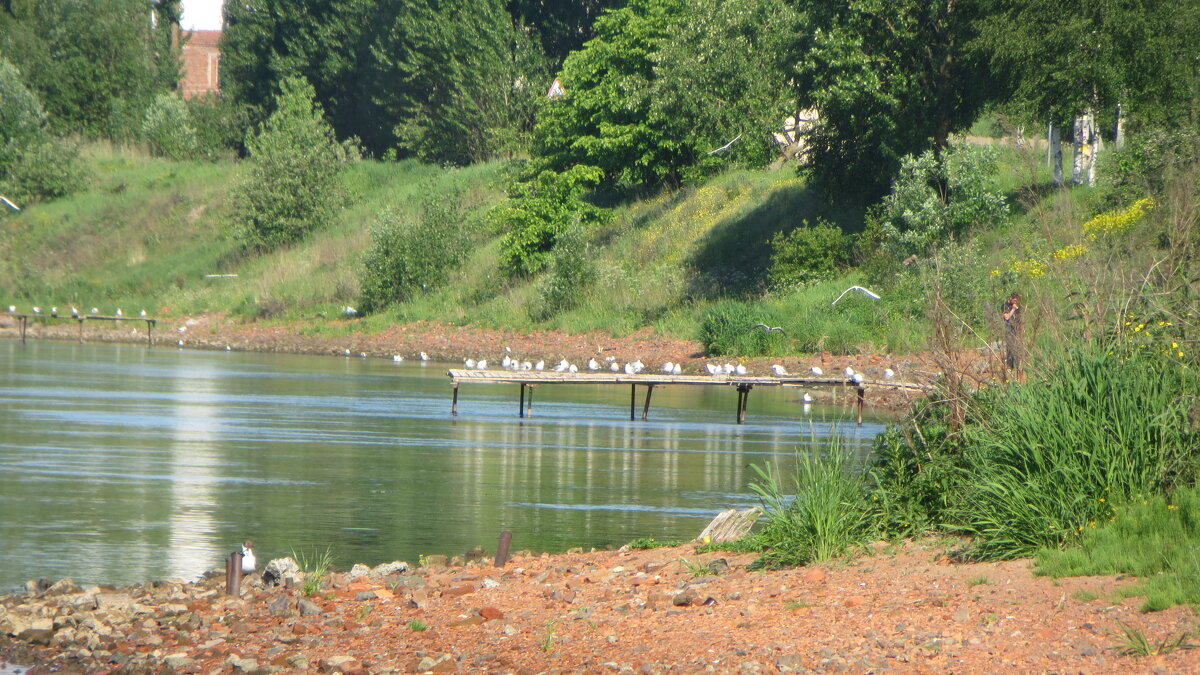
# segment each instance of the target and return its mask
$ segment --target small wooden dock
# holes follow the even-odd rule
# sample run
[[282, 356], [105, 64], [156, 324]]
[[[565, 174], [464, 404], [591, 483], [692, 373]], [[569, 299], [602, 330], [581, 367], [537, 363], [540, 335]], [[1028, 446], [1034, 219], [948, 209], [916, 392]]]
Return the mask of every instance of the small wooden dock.
[[567, 372], [452, 369], [448, 372], [452, 385], [452, 414], [457, 416], [459, 385], [464, 382], [490, 384], [520, 384], [519, 417], [532, 416], [533, 387], [547, 384], [575, 384], [630, 385], [630, 420], [637, 419], [637, 386], [646, 387], [641, 419], [647, 420], [654, 387], [671, 385], [714, 386], [734, 387], [737, 391], [736, 420], [739, 425], [745, 422], [749, 392], [756, 386], [804, 387], [811, 388], [834, 387], [848, 387], [856, 390], [858, 414], [858, 424], [862, 423], [862, 414], [867, 388], [872, 387], [926, 391], [930, 389], [928, 385], [890, 380], [857, 382], [848, 378], [803, 376], [709, 375], [675, 375], [648, 373], [633, 374], [593, 371], [572, 373]]
[[111, 321], [115, 322], [128, 321], [141, 321], [146, 323], [146, 337], [148, 346], [153, 346], [153, 328], [157, 322], [156, 318], [137, 316], [130, 317], [93, 314], [83, 314], [75, 315], [71, 314], [21, 313], [15, 313], [5, 312], [7, 316], [17, 319], [19, 338], [23, 344], [26, 339], [27, 328], [29, 319], [66, 320], [73, 320], [78, 322], [78, 338], [80, 343], [84, 342], [83, 328], [84, 322], [89, 320], [98, 321]]

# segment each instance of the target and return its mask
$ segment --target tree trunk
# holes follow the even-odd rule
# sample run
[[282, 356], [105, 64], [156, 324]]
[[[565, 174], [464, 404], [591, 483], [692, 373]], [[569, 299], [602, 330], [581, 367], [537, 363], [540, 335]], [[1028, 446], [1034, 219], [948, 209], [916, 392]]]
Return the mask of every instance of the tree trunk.
[[1095, 177], [1095, 163], [1096, 155], [1100, 149], [1100, 140], [1093, 112], [1089, 110], [1075, 119], [1073, 132], [1074, 150], [1073, 179], [1074, 184], [1081, 185], [1086, 181], [1089, 186], [1094, 185]]
[[1115, 120], [1113, 132], [1114, 146], [1117, 150], [1124, 147], [1125, 139], [1125, 135], [1124, 128], [1125, 124], [1124, 107], [1119, 103], [1115, 105], [1114, 115], [1115, 113]]
[[1060, 186], [1064, 185], [1064, 179], [1062, 165], [1062, 153], [1060, 129], [1052, 122], [1048, 126], [1048, 134], [1047, 161], [1053, 172], [1053, 177], [1055, 185]]

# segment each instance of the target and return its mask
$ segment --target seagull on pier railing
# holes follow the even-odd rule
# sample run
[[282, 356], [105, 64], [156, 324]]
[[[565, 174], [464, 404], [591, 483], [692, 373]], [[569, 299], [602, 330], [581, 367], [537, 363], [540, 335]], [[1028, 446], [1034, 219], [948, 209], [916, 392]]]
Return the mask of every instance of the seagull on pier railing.
[[482, 370], [486, 370], [488, 363], [486, 359], [480, 359], [476, 364], [477, 369]]
[[599, 370], [599, 364], [594, 358], [590, 358], [587, 364], [588, 369], [592, 371]]
[[474, 369], [476, 366], [476, 360], [471, 358], [464, 359], [464, 364], [467, 369]]
[[845, 376], [848, 378], [853, 378], [855, 371], [851, 366], [847, 366], [844, 371]]
[[621, 369], [619, 364], [615, 361], [615, 360], [611, 362], [610, 366], [610, 370], [613, 372], [620, 372]]
[[787, 371], [782, 365], [778, 364], [771, 365], [771, 369], [776, 376], [780, 377], [788, 375]]
[[744, 376], [748, 373], [747, 369], [743, 364], [739, 363], [735, 368], [735, 373], [738, 375]]
[[672, 373], [674, 366], [673, 362], [668, 361], [663, 364], [661, 369], [663, 373], [668, 374]]
[[824, 375], [823, 369], [819, 367], [815, 366], [810, 368], [810, 371], [815, 375], [819, 377]]
[[895, 377], [895, 373], [893, 369], [887, 368], [884, 372], [885, 379], [891, 379]]
[[881, 299], [879, 295], [863, 287], [855, 285], [850, 287], [841, 293], [831, 304], [831, 306], [837, 304], [842, 298], [844, 296], [851, 291], [857, 291], [862, 293], [872, 299], [877, 300]]
[[707, 371], [710, 375], [715, 376], [722, 374], [723, 371], [720, 367], [710, 363], [706, 363], [705, 366]]
[[147, 314], [146, 310], [142, 309], [140, 312], [140, 317], [144, 317], [143, 318], [147, 316]]
[[116, 311], [115, 316], [119, 317], [123, 316], [122, 310], [119, 308], [117, 308]]
[[9, 305], [8, 309], [9, 313], [16, 313], [17, 309], [15, 305]]
[[52, 306], [51, 311], [51, 316], [57, 318], [58, 314], [58, 310], [57, 306]]
[[673, 365], [672, 374], [675, 375], [680, 375], [682, 372], [682, 368], [680, 363], [676, 363]]
[[78, 318], [79, 316], [79, 311], [76, 307], [72, 306], [71, 309], [71, 314], [73, 318]]
[[99, 314], [99, 309], [96, 307], [92, 307], [94, 308], [91, 308], [90, 314], [95, 315]]

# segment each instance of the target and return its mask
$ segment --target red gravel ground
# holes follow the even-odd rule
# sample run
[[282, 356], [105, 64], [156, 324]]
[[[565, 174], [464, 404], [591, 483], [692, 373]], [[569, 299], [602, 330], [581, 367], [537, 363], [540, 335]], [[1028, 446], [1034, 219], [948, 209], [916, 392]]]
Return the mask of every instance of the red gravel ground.
[[[145, 655], [154, 664], [171, 657], [180, 673], [303, 671], [335, 672], [586, 673], [677, 673], [880, 672], [915, 673], [1179, 673], [1200, 672], [1200, 652], [1185, 648], [1147, 657], [1124, 653], [1123, 623], [1156, 643], [1196, 631], [1197, 615], [1184, 607], [1149, 614], [1138, 612], [1138, 598], [1119, 600], [1114, 592], [1135, 580], [1095, 577], [1055, 580], [1033, 575], [1029, 561], [954, 565], [946, 555], [953, 542], [930, 539], [895, 547], [880, 543], [869, 554], [831, 564], [771, 572], [747, 571], [752, 554], [697, 553], [692, 545], [643, 551], [618, 551], [515, 557], [500, 569], [485, 561], [459, 567], [425, 566], [390, 583], [335, 574], [332, 586], [314, 595], [308, 616], [293, 611], [303, 594], [250, 582], [240, 600], [216, 593], [188, 602], [188, 613], [166, 619], [137, 617], [131, 625], [117, 627], [116, 653]], [[65, 648], [26, 646], [15, 656], [45, 664], [38, 672], [59, 668], [92, 672], [107, 669]], [[718, 575], [699, 570], [722, 557], [730, 568]]]

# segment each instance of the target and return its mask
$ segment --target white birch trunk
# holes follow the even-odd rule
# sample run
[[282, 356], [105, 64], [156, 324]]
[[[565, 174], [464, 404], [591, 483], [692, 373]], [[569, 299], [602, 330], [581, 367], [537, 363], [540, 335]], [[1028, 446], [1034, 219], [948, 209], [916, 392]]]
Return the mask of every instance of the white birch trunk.
[[1081, 185], [1086, 181], [1089, 186], [1094, 185], [1095, 173], [1095, 156], [1098, 149], [1099, 135], [1096, 128], [1094, 115], [1090, 110], [1075, 119], [1073, 132], [1074, 148], [1073, 181], [1075, 185]]
[[1124, 128], [1125, 124], [1124, 109], [1122, 104], [1118, 103], [1115, 107], [1114, 144], [1116, 149], [1123, 149], [1125, 142], [1125, 135]]

